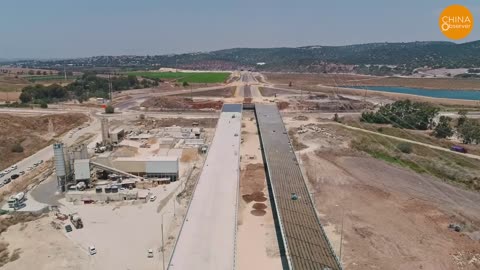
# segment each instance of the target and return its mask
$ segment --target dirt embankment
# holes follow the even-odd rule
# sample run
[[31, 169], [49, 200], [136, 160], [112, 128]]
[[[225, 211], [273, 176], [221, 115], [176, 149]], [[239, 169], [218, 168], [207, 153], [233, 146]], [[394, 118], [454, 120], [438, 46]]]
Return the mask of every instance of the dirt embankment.
[[[301, 161], [307, 176], [309, 189], [313, 193], [321, 221], [337, 255], [342, 244], [342, 259], [345, 269], [461, 269], [472, 270], [480, 268], [480, 215], [480, 194], [451, 185], [429, 175], [416, 173], [415, 171], [390, 164], [352, 149], [350, 143], [357, 133], [332, 125], [324, 125], [317, 132], [311, 131], [298, 135], [298, 141], [309, 147], [300, 151]], [[460, 225], [461, 231], [457, 232], [449, 228], [450, 223]], [[287, 119], [288, 126], [295, 127], [297, 120]]]
[[186, 127], [190, 127], [197, 126], [201, 128], [215, 128], [218, 121], [218, 118], [198, 118], [193, 119], [181, 118], [160, 118], [162, 119], [154, 118], [146, 118], [148, 119], [139, 120], [135, 122], [135, 126], [144, 126], [148, 129], [151, 129], [163, 127], [179, 126]]
[[197, 92], [180, 94], [179, 94], [175, 96], [190, 97], [190, 96], [197, 97], [221, 97], [228, 98], [233, 97], [235, 93], [236, 87], [225, 87], [225, 88], [206, 91]]
[[193, 100], [189, 98], [176, 97], [172, 96], [166, 96], [164, 97], [156, 97], [148, 100], [142, 103], [141, 106], [149, 108], [151, 110], [200, 110], [204, 109], [219, 110], [223, 107], [223, 101], [198, 100]]
[[[6, 114], [0, 114], [0, 154], [0, 169], [4, 169], [10, 165], [31, 155], [46, 146], [56, 137], [88, 121], [88, 117], [83, 114], [62, 114], [42, 116], [18, 116]], [[12, 147], [19, 143], [23, 149], [23, 152], [12, 152]]]

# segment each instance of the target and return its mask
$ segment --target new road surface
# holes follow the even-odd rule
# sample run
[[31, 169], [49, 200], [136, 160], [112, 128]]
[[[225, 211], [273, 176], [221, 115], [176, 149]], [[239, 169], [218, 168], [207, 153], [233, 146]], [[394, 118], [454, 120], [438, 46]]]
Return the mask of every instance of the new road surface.
[[238, 190], [239, 180], [239, 163], [241, 120], [242, 104], [226, 104], [221, 113], [210, 149], [201, 174], [197, 184], [169, 264], [169, 269], [174, 270], [208, 269], [215, 270], [223, 270], [234, 269], [235, 259]]

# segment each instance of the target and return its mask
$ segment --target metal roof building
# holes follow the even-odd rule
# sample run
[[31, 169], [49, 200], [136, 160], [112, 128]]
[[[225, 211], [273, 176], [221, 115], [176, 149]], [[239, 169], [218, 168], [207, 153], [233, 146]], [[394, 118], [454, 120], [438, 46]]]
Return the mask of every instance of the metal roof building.
[[113, 166], [119, 170], [127, 172], [131, 174], [140, 176], [144, 176], [148, 178], [170, 178], [172, 182], [177, 180], [179, 172], [179, 158], [176, 156], [159, 156], [155, 157], [120, 157], [112, 161]]

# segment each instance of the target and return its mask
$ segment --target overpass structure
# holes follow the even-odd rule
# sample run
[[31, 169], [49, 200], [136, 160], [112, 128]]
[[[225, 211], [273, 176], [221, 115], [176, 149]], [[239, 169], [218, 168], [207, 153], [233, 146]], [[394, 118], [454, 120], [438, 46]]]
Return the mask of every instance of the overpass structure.
[[225, 104], [219, 118], [214, 137], [201, 173], [191, 200], [168, 266], [172, 270], [211, 269], [227, 270], [235, 268], [235, 256], [237, 221], [237, 209], [240, 166], [240, 140], [242, 104]]
[[255, 110], [264, 160], [266, 165], [267, 181], [270, 193], [273, 201], [272, 208], [281, 239], [280, 243], [281, 251], [285, 256], [289, 269], [301, 270], [305, 269], [336, 270], [342, 269], [341, 264], [335, 254], [319, 220], [297, 160], [279, 111], [276, 105], [262, 104], [255, 104]]

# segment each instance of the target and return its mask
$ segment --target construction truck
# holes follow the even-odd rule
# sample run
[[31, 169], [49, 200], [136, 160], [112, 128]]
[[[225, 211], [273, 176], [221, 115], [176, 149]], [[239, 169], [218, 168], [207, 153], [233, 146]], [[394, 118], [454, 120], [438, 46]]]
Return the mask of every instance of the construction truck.
[[77, 214], [71, 214], [70, 216], [70, 220], [73, 226], [77, 229], [83, 228], [83, 223], [79, 215]]
[[8, 199], [8, 204], [10, 208], [14, 208], [15, 209], [20, 208], [22, 204], [26, 199], [25, 193], [23, 192], [21, 192], [17, 194], [12, 196]]

